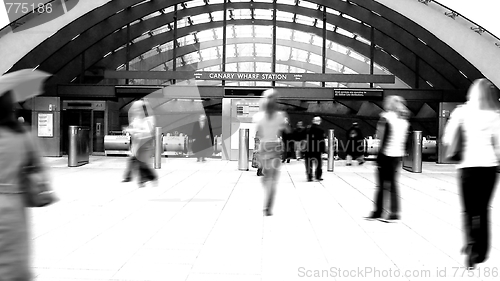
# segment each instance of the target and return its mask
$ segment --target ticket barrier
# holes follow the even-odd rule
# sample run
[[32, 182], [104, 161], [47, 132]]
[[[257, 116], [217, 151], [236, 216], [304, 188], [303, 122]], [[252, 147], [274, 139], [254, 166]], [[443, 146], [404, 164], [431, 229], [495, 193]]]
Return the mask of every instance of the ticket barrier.
[[222, 151], [222, 135], [220, 136], [215, 136], [214, 139], [214, 153], [215, 155], [221, 153]]
[[121, 131], [110, 131], [110, 134], [104, 136], [104, 151], [106, 156], [111, 155], [130, 155], [130, 151], [131, 139], [129, 135]]
[[171, 155], [173, 152], [177, 155], [186, 155], [188, 152], [188, 144], [189, 140], [188, 136], [183, 135], [181, 136], [176, 136], [166, 135], [168, 136], [163, 136], [163, 141], [162, 139], [163, 147], [163, 151], [162, 156]]
[[403, 159], [403, 169], [415, 173], [421, 173], [422, 171], [422, 131], [413, 131], [409, 136], [408, 146], [406, 150], [407, 151]]

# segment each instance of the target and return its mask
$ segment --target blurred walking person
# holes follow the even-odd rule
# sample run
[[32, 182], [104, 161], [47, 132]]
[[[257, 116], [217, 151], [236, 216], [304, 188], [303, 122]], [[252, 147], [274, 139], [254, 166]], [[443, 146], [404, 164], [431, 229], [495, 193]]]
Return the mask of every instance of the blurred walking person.
[[377, 158], [377, 188], [375, 200], [375, 209], [371, 214], [369, 218], [375, 219], [382, 218], [385, 186], [388, 185], [390, 196], [390, 213], [388, 217], [389, 220], [396, 220], [400, 218], [399, 213], [399, 196], [398, 187], [396, 183], [396, 175], [401, 166], [401, 161], [405, 151], [408, 134], [409, 123], [407, 120], [409, 116], [409, 112], [405, 104], [405, 100], [399, 96], [393, 95], [386, 97], [383, 103], [385, 112], [381, 113], [380, 119], [377, 125], [377, 136], [380, 140], [380, 146]]
[[263, 112], [262, 117], [256, 121], [257, 131], [257, 136], [260, 141], [259, 148], [259, 152], [263, 173], [264, 174], [262, 180], [265, 191], [264, 214], [271, 217], [279, 174], [279, 170], [281, 162], [280, 159], [283, 152], [283, 145], [280, 139], [282, 131], [288, 133], [289, 128], [286, 121], [287, 117], [286, 112], [278, 111], [277, 104], [278, 92], [274, 89], [269, 89], [263, 92], [262, 101], [262, 106]]
[[346, 165], [351, 167], [352, 163], [352, 159], [357, 160], [359, 165], [363, 165], [365, 161], [364, 158], [364, 138], [362, 133], [357, 122], [353, 122], [352, 126], [351, 126], [347, 132], [346, 155]]
[[153, 151], [153, 142], [155, 122], [155, 118], [151, 115], [152, 111], [146, 101], [140, 100], [133, 103], [129, 110], [129, 126], [124, 130], [131, 134], [131, 156], [129, 159], [123, 182], [130, 182], [135, 171], [138, 173], [139, 181], [139, 187], [144, 187], [147, 182], [157, 180], [157, 175], [149, 165], [148, 162], [150, 161]]
[[193, 136], [193, 141], [192, 148], [193, 152], [197, 158], [197, 162], [205, 162], [209, 152], [210, 152], [213, 145], [210, 136], [210, 132], [209, 128], [207, 124], [207, 117], [204, 115], [200, 115], [198, 122], [194, 124], [192, 138]]
[[295, 129], [293, 132], [293, 136], [295, 141], [296, 155], [296, 159], [299, 160], [304, 158], [304, 149], [306, 145], [305, 143], [306, 137], [306, 129], [304, 126], [302, 121], [298, 121]]
[[467, 102], [462, 106], [457, 107], [452, 113], [445, 129], [442, 142], [446, 145], [450, 145], [454, 139], [458, 137], [457, 133], [460, 126], [463, 140], [462, 160], [456, 166], [459, 172], [460, 195], [463, 208], [463, 222], [466, 234], [463, 252], [467, 254], [466, 266], [473, 269], [477, 263], [482, 263], [487, 259], [490, 248], [489, 209], [497, 178], [496, 168], [499, 164], [500, 146], [500, 121], [498, 96], [496, 90], [491, 82], [483, 78], [474, 81], [467, 92]]
[[288, 118], [285, 118], [286, 126], [287, 126], [286, 131], [282, 131], [282, 139], [284, 147], [284, 149], [282, 163], [290, 163], [290, 159], [295, 157], [295, 145], [293, 136], [293, 132], [290, 125]]
[[315, 164], [315, 177], [317, 181], [322, 181], [322, 154], [326, 152], [325, 141], [325, 132], [320, 126], [322, 120], [319, 116], [313, 117], [312, 124], [307, 128], [306, 135], [306, 139], [307, 143], [305, 151], [305, 165], [307, 177], [307, 181], [313, 181], [313, 167]]
[[41, 163], [41, 157], [35, 147], [36, 146], [27, 147], [27, 144], [33, 144], [33, 140], [22, 124], [15, 117], [13, 95], [11, 91], [0, 93], [0, 280], [18, 280], [23, 281], [32, 280], [30, 265], [30, 245], [31, 239], [29, 233], [28, 213], [26, 213], [24, 197], [21, 190], [20, 181], [21, 170], [28, 160], [28, 152], [32, 153], [33, 160]]

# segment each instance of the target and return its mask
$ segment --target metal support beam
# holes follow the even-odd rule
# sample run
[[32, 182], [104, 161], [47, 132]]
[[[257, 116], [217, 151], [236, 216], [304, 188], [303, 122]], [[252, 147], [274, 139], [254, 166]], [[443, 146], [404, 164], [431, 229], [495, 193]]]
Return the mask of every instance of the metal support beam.
[[[177, 10], [178, 12], [177, 5], [178, 4], [175, 4], [174, 9], [174, 28], [173, 33], [174, 31], [173, 40], [173, 71], [175, 72], [177, 67], [176, 63], [177, 59], [177, 41], [178, 37], [177, 30], [177, 23], [178, 17]], [[172, 80], [172, 84], [176, 84], [176, 79]]]
[[[222, 42], [223, 40], [222, 47], [222, 63], [221, 70], [224, 71], [226, 70], [226, 55], [227, 45], [226, 47], [227, 41], [227, 0], [224, 0], [223, 7], [224, 5], [223, 14], [223, 35]], [[225, 86], [225, 80], [222, 81], [222, 86]]]
[[[327, 17], [326, 16], [326, 6], [323, 6], [323, 17], [322, 36], [322, 41], [323, 39], [322, 46], [322, 73], [325, 74], [326, 72], [327, 57], [326, 50], [326, 40], [327, 35], [326, 24]], [[322, 82], [322, 87], [326, 87], [326, 83], [324, 82]]]
[[[276, 71], [276, 52], [277, 38], [276, 33], [277, 35], [277, 1], [275, 0], [273, 2], [273, 20], [272, 18], [273, 26], [273, 32], [272, 55], [272, 59], [271, 72], [275, 73]], [[275, 85], [275, 81], [273, 81], [272, 84], [273, 88]]]
[[80, 83], [83, 84], [85, 79], [85, 52], [82, 52], [81, 55], [81, 70], [80, 79]]
[[[127, 24], [127, 36], [126, 53], [126, 61], [125, 63], [126, 71], [129, 71], [130, 65], [130, 59], [131, 61], [130, 54], [131, 34], [130, 33], [130, 24], [131, 23]], [[129, 79], [126, 79], [125, 84], [129, 84]]]
[[415, 65], [415, 81], [414, 88], [417, 89], [418, 89], [420, 85], [419, 84], [420, 77], [419, 76], [419, 71], [420, 59], [416, 54]]
[[[372, 25], [371, 29], [370, 38], [371, 45], [370, 43], [370, 74], [372, 75], [374, 72], [374, 55], [375, 51], [374, 34], [374, 28]], [[370, 83], [370, 88], [373, 88], [373, 83]]]

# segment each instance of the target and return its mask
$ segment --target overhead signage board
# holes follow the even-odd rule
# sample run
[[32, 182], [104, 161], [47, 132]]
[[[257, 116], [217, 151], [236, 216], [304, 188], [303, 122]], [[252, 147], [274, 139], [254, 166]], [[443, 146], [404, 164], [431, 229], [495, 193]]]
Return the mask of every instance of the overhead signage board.
[[334, 89], [334, 99], [360, 99], [364, 100], [369, 99], [382, 99], [383, 97], [383, 90], [379, 89]]
[[197, 80], [218, 80], [241, 81], [277, 81], [300, 82], [312, 81], [319, 82], [336, 82], [359, 83], [386, 83], [391, 84], [395, 83], [395, 75], [380, 75], [358, 74], [330, 74], [308, 73], [276, 73], [254, 72], [209, 72], [201, 71], [199, 72], [194, 72], [194, 78]]

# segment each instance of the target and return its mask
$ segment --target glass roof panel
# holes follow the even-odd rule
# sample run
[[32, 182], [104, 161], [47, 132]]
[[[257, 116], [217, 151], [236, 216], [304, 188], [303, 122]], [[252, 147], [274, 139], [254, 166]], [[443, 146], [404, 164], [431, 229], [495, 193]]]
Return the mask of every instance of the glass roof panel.
[[322, 64], [322, 56], [312, 53], [311, 53], [309, 58], [309, 62], [312, 64], [318, 65], [321, 66]]
[[343, 65], [340, 64], [335, 61], [331, 60], [332, 59], [327, 59], [326, 64], [327, 69], [331, 71], [326, 71], [330, 73], [333, 71], [336, 72], [341, 72], [340, 70], [342, 69]]
[[253, 44], [249, 44], [248, 43], [244, 44], [237, 44], [238, 57], [239, 56], [253, 56], [254, 48]]
[[255, 44], [255, 47], [257, 56], [267, 57], [271, 57], [272, 55], [272, 50], [268, 44]]
[[292, 59], [300, 61], [306, 61], [308, 52], [303, 50], [293, 48], [292, 51]]
[[213, 11], [215, 12], [211, 12], [211, 14], [213, 18], [214, 21], [223, 21], [223, 13], [225, 12], [221, 11]]
[[299, 15], [299, 13], [296, 17], [296, 22], [302, 24], [309, 26], [314, 26], [314, 18], [308, 17], [309, 16]]
[[355, 39], [365, 44], [370, 45], [371, 43], [370, 41], [358, 35]]
[[174, 10], [174, 6], [170, 6], [168, 7], [163, 9], [164, 12], [167, 13], [174, 12], [175, 8]]
[[315, 27], [320, 28], [324, 27], [323, 26], [323, 20], [318, 19], [316, 22], [316, 23]]
[[294, 14], [292, 13], [282, 11], [278, 11], [277, 10], [276, 15], [278, 21], [293, 22], [293, 20]]
[[343, 35], [348, 37], [350, 38], [354, 38], [354, 34], [348, 31], [341, 28], [337, 28], [336, 32]]
[[252, 26], [246, 25], [236, 25], [238, 26], [234, 26], [235, 30], [236, 38], [239, 38], [252, 37], [252, 35], [253, 31]]
[[346, 54], [348, 50], [347, 48], [341, 45], [331, 41], [328, 42], [330, 42], [329, 47], [330, 50], [336, 51], [341, 53]]
[[360, 23], [361, 23], [361, 21], [348, 15], [344, 14], [342, 14], [342, 18], [343, 17], [350, 20]]
[[334, 31], [335, 27], [335, 26], [327, 22], [326, 27], [327, 30], [330, 31]]
[[220, 4], [224, 3], [224, 0], [209, 0], [209, 4]]
[[188, 26], [189, 26], [188, 17], [184, 17], [186, 18], [179, 19], [177, 22], [177, 27], [178, 29], [181, 28]]
[[312, 3], [308, 1], [301, 0], [300, 2], [300, 6], [303, 7], [313, 9], [318, 9], [319, 4]]
[[193, 21], [193, 24], [200, 24], [210, 22], [210, 18], [208, 14], [204, 13], [206, 14], [202, 14], [191, 16], [191, 20]]
[[227, 64], [226, 65], [226, 71], [229, 72], [236, 72], [237, 70], [237, 63], [229, 63]]
[[152, 31], [153, 35], [157, 35], [162, 33], [170, 31], [169, 30], [168, 25], [165, 25], [159, 28], [155, 29]]
[[269, 3], [273, 3], [273, 0], [254, 0], [254, 2], [260, 2]]
[[272, 69], [271, 64], [272, 63], [258, 62], [256, 64], [256, 71], [259, 72], [271, 72]]
[[145, 33], [147, 34], [144, 34], [138, 37], [133, 39], [132, 41], [133, 43], [137, 43], [137, 42], [141, 41], [150, 37], [149, 34]]
[[202, 57], [206, 60], [216, 59], [218, 56], [217, 48], [215, 47], [210, 47], [212, 48], [201, 49], [200, 52]]
[[254, 16], [257, 20], [258, 19], [272, 20], [273, 12], [274, 11], [269, 10], [259, 9], [255, 9], [254, 12]]
[[222, 27], [218, 28], [212, 29], [213, 32], [216, 37], [216, 39], [222, 39], [223, 37], [223, 28]]
[[300, 31], [296, 31], [294, 32], [293, 33], [294, 37], [293, 38], [294, 41], [305, 43], [309, 43], [311, 39], [311, 35], [307, 33]]
[[162, 15], [162, 13], [158, 11], [155, 12], [144, 17], [141, 19], [145, 20], [155, 17]]
[[186, 64], [191, 64], [195, 63], [200, 62], [200, 57], [198, 52], [193, 52], [188, 54], [187, 53], [184, 57], [184, 61], [185, 59]]
[[221, 71], [221, 65], [219, 64], [220, 65], [210, 66], [212, 67], [207, 67], [202, 70], [207, 71]]
[[364, 62], [368, 59], [366, 57], [354, 51], [350, 51], [352, 52], [348, 55], [351, 57], [363, 62]]
[[[249, 9], [237, 9], [233, 10], [233, 17], [235, 20], [242, 19], [251, 19], [251, 10]], [[229, 17], [229, 12], [228, 15]]]
[[235, 46], [234, 44], [232, 45], [227, 45], [226, 48], [227, 57], [235, 57]]
[[313, 40], [312, 44], [316, 46], [321, 47], [323, 46], [323, 41], [322, 37], [316, 36], [318, 35], [313, 35]]
[[293, 31], [293, 30], [285, 28], [277, 27], [276, 36], [277, 34], [277, 39], [280, 39], [291, 40], [292, 35]]
[[255, 25], [255, 32], [258, 37], [264, 38], [268, 38], [272, 37], [273, 30], [273, 26], [269, 26]]
[[193, 44], [195, 43], [195, 39], [193, 35], [191, 34], [179, 38], [178, 41], [180, 44], [180, 46], [184, 46]]
[[205, 4], [203, 0], [193, 0], [191, 1], [185, 2], [186, 6], [189, 8], [200, 6], [206, 5]]
[[214, 33], [212, 29], [208, 29], [210, 30], [202, 30], [198, 32], [197, 33], [197, 37], [200, 42], [203, 42], [215, 40], [214, 35]]
[[295, 0], [278, 0], [276, 1], [278, 4], [282, 4], [295, 5]]
[[254, 72], [254, 62], [239, 62], [239, 68], [241, 72]]
[[327, 7], [326, 10], [326, 12], [330, 14], [337, 15], [337, 16], [341, 14], [341, 13], [333, 9]]
[[290, 47], [282, 46], [278, 45], [277, 47], [276, 45], [276, 59], [282, 61], [288, 61], [290, 57], [291, 49]]

